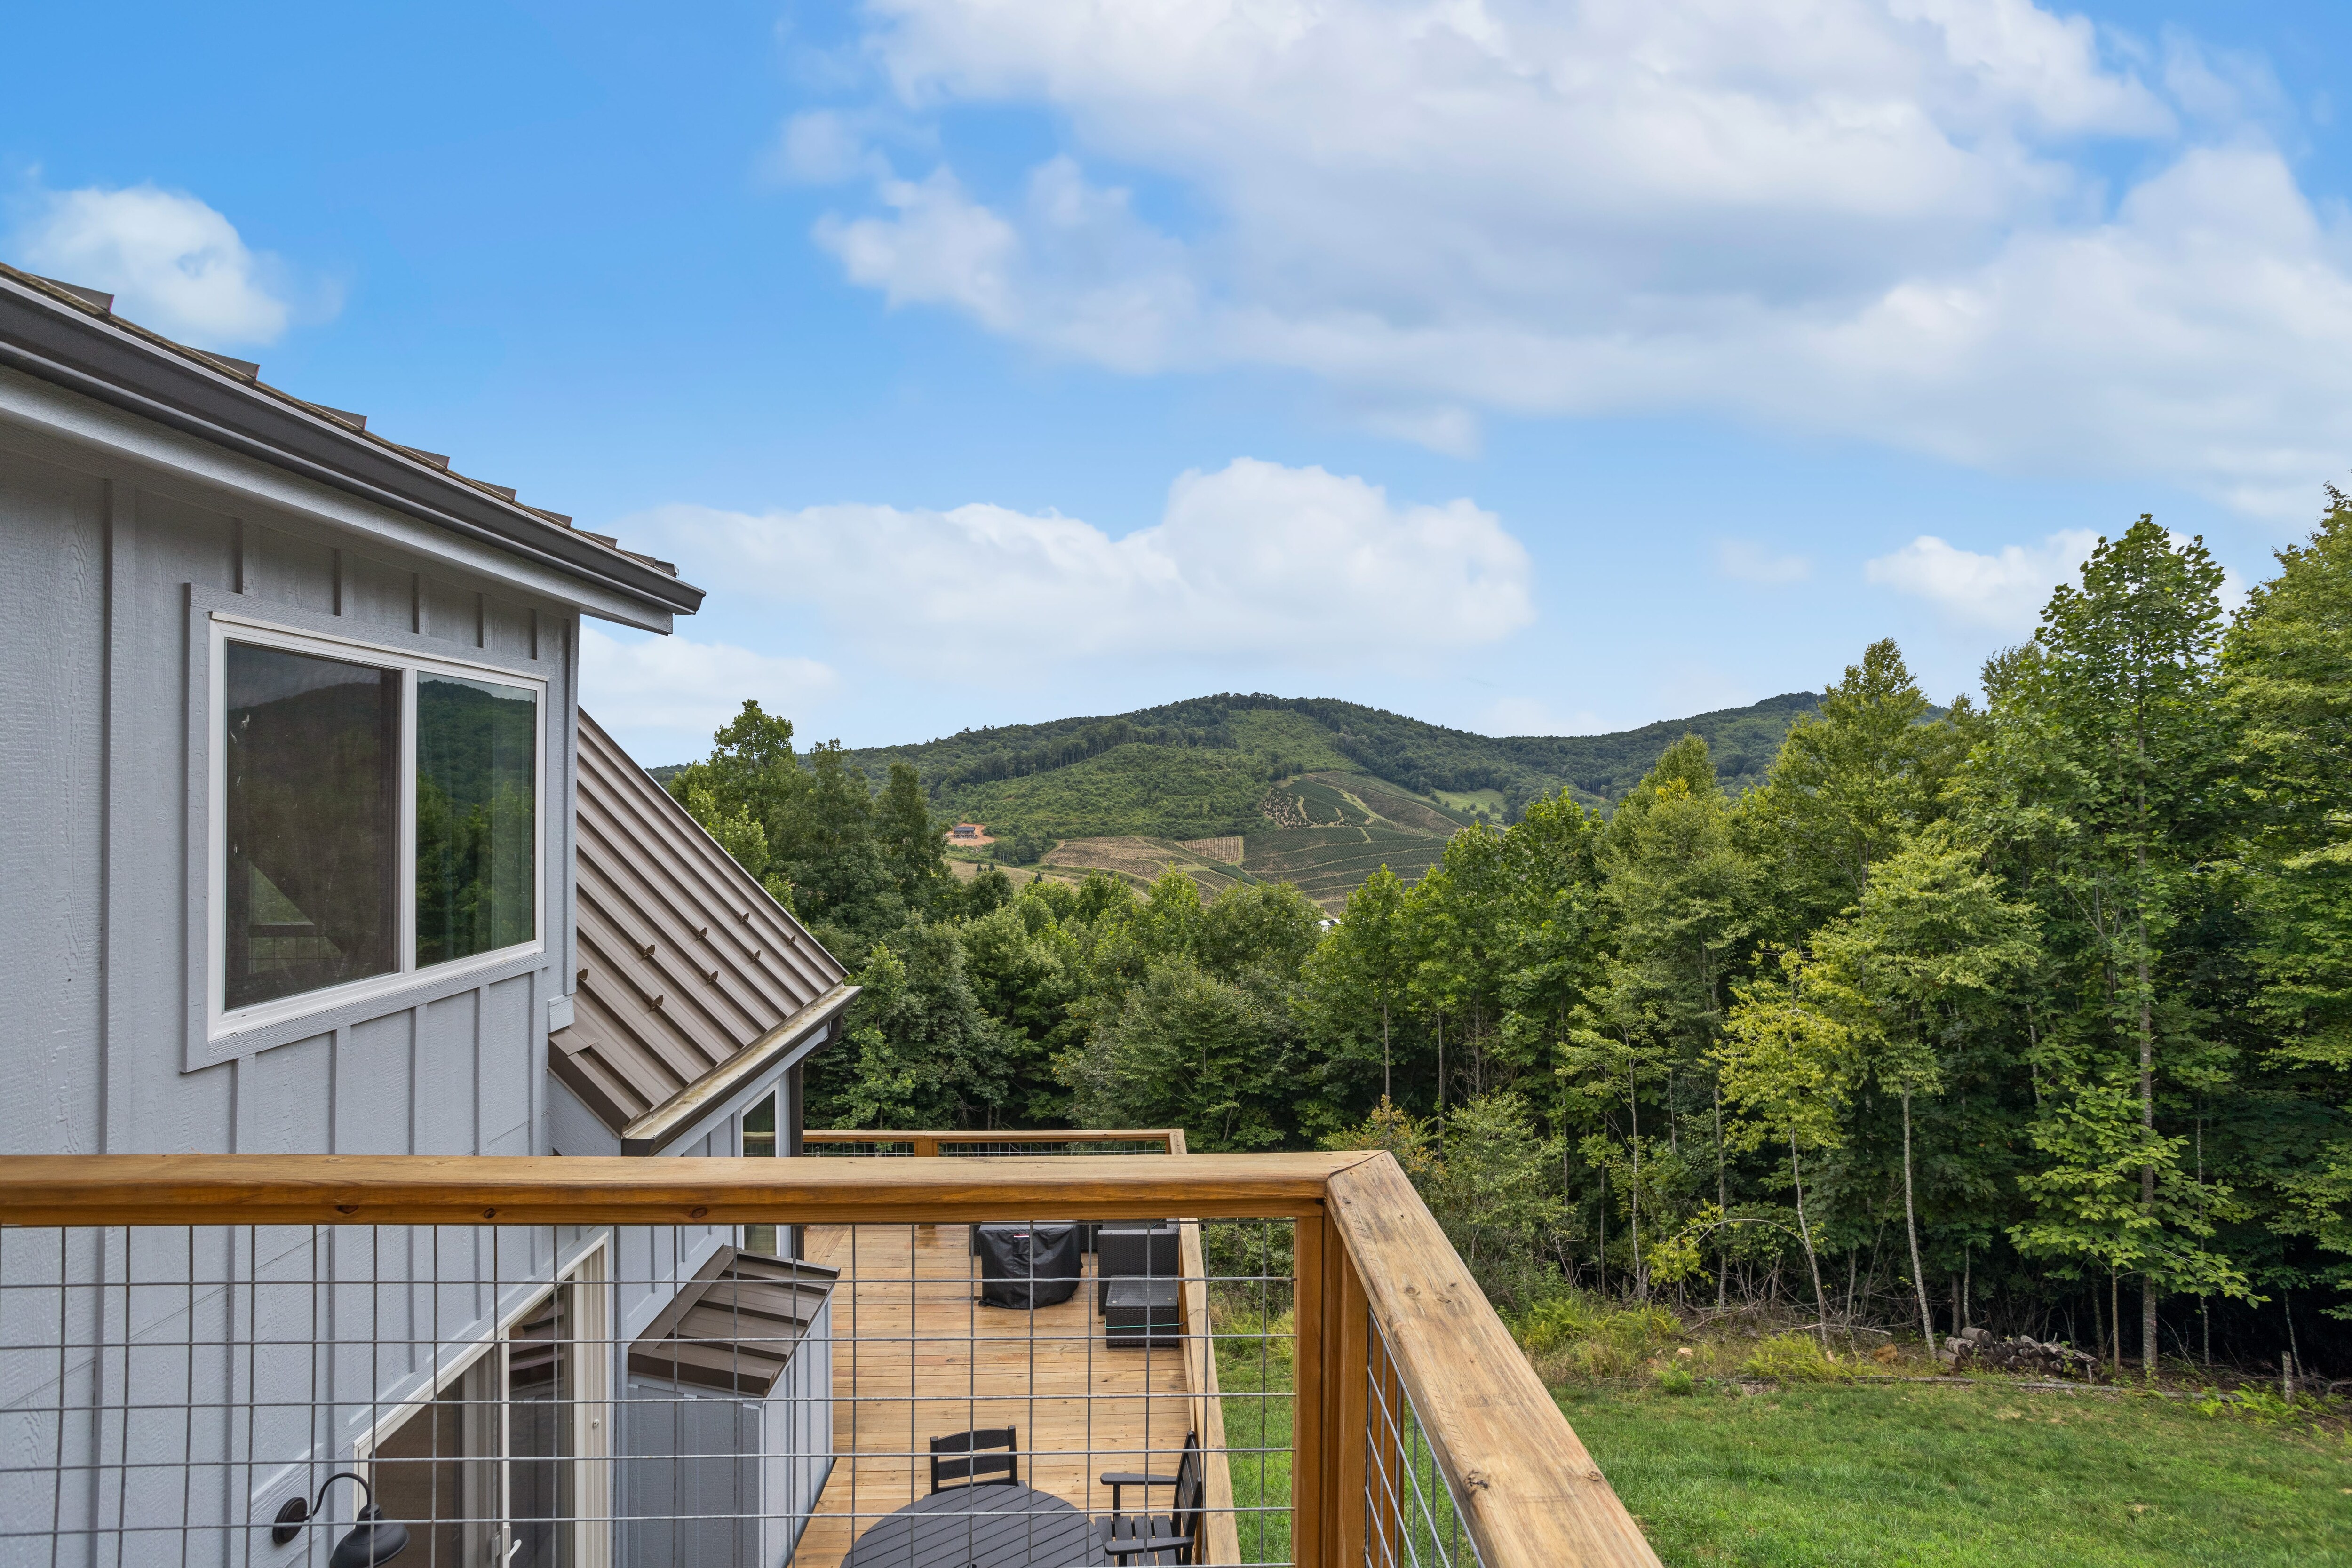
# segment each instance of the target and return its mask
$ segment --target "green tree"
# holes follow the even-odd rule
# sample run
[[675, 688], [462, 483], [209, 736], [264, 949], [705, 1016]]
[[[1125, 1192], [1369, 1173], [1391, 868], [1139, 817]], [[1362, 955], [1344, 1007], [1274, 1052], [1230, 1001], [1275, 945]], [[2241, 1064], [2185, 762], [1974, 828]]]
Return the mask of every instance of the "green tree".
[[[2193, 915], [2215, 830], [2220, 765], [2227, 756], [2212, 676], [2221, 629], [2220, 571], [2200, 540], [2179, 545], [2146, 515], [2116, 540], [2101, 539], [2077, 586], [2058, 587], [2035, 634], [2036, 655], [1987, 671], [1995, 716], [1974, 762], [1990, 793], [1988, 817], [2042, 850], [2041, 883], [2052, 947], [2089, 1002], [2074, 1009], [2069, 1089], [2090, 1104], [2104, 1104], [2112, 1049], [2136, 1057], [2142, 1139], [2141, 1204], [2157, 1216], [2177, 1141], [2158, 1135], [2159, 1049], [2168, 1044], [2191, 1061], [2204, 1054], [2194, 997], [2172, 940]], [[2166, 1260], [2187, 1255], [2173, 1246], [2140, 1251], [2142, 1364], [2155, 1376], [2158, 1297], [2168, 1284]], [[2062, 1156], [2079, 1142], [2054, 1139], [2044, 1152]]]
[[1406, 886], [1384, 865], [1350, 893], [1338, 925], [1308, 958], [1305, 966], [1307, 1006], [1325, 1042], [1347, 1058], [1360, 1058], [1375, 1040], [1381, 1060], [1381, 1104], [1391, 1106], [1394, 1017], [1404, 1003], [1412, 972], [1412, 939], [1406, 925]]
[[845, 1032], [851, 1053], [822, 1053], [813, 1059], [817, 1073], [810, 1087], [812, 1111], [836, 1126], [963, 1127], [996, 1125], [1013, 1102], [1015, 1052], [1009, 1049], [1005, 1028], [981, 1010], [971, 985], [962, 944], [951, 927], [916, 921], [873, 946], [856, 982], [865, 988], [850, 1008]]
[[1505, 1310], [1528, 1308], [1555, 1287], [1559, 1272], [1548, 1259], [1567, 1215], [1553, 1173], [1562, 1154], [1558, 1141], [1542, 1137], [1527, 1100], [1515, 1092], [1500, 1091], [1474, 1098], [1444, 1118], [1442, 1153], [1423, 1180], [1423, 1190], [1435, 1216], [1485, 1293]]
[[1410, 993], [1418, 1010], [1433, 1018], [1437, 1040], [1437, 1106], [1442, 1114], [1449, 1085], [1445, 1037], [1448, 1022], [1454, 1026], [1453, 1078], [1462, 1077], [1465, 1064], [1473, 1095], [1485, 1091], [1488, 1053], [1504, 1014], [1500, 990], [1510, 939], [1510, 884], [1503, 833], [1482, 823], [1459, 831], [1448, 841], [1442, 858], [1412, 890], [1407, 928], [1414, 937], [1415, 961]]
[[1808, 963], [1795, 951], [1778, 954], [1777, 973], [1769, 972], [1752, 983], [1737, 984], [1724, 1039], [1713, 1048], [1724, 1097], [1738, 1112], [1728, 1138], [1733, 1148], [1754, 1149], [1768, 1139], [1787, 1148], [1799, 1234], [1813, 1285], [1822, 1348], [1827, 1353], [1827, 1307], [1811, 1227], [1805, 1207], [1801, 1151], [1832, 1149], [1843, 1142], [1843, 1117], [1857, 1071], [1853, 1031], [1808, 992]]
[[[2253, 590], [2222, 642], [2221, 703], [2235, 735], [2234, 770], [2241, 793], [2234, 833], [2252, 935], [2247, 958], [2258, 981], [2252, 1010], [2273, 1038], [2274, 1094], [2306, 1099], [2326, 1112], [2325, 1132], [2274, 1174], [2287, 1205], [2281, 1227], [2306, 1232], [2331, 1252], [2352, 1256], [2352, 1136], [2342, 1131], [2348, 1085], [2352, 1085], [2352, 500], [2331, 486], [2329, 510], [2308, 541], [2278, 552], [2279, 574]], [[2340, 1288], [2352, 1273], [2340, 1264], [2332, 1271]]]
[[[1746, 817], [1761, 852], [1779, 861], [1776, 891], [1792, 931], [1805, 931], [1860, 901], [1874, 868], [1919, 826], [1942, 814], [1945, 788], [1966, 754], [1966, 737], [1952, 722], [1930, 722], [1932, 707], [1911, 676], [1895, 642], [1884, 638], [1868, 646], [1860, 663], [1846, 667], [1843, 680], [1829, 685], [1819, 710], [1794, 722]], [[1969, 713], [1964, 699], [1954, 711]]]
[[1290, 1099], [1292, 1044], [1287, 1019], [1241, 985], [1213, 976], [1186, 956], [1151, 960], [1139, 981], [1129, 987], [1118, 1010], [1097, 1023], [1085, 1049], [1066, 1059], [1077, 1121], [1089, 1127], [1183, 1127], [1195, 1152], [1226, 1152], [1279, 1145], [1286, 1136], [1285, 1113]]
[[1516, 1068], [1549, 1065], [1575, 1017], [1605, 982], [1603, 953], [1608, 933], [1601, 863], [1607, 825], [1599, 811], [1580, 806], [1564, 792], [1556, 798], [1532, 801], [1503, 837], [1504, 879], [1509, 900], [1498, 992], [1503, 1008], [1501, 1054]]
[[[1736, 840], [1731, 808], [1720, 794], [1704, 740], [1691, 735], [1671, 746], [1612, 816], [1601, 847], [1603, 910], [1613, 947], [1566, 1033], [1557, 1070], [1574, 1107], [1613, 1108], [1622, 1085], [1632, 1179], [1626, 1186], [1637, 1289], [1646, 1294], [1646, 1273], [1639, 1241], [1643, 1082], [1663, 1082], [1670, 1098], [1683, 1078], [1703, 1068], [1726, 1019], [1728, 981], [1753, 931], [1758, 868]], [[1719, 1097], [1710, 1084], [1710, 1099], [1717, 1107], [1718, 1200], [1727, 1205], [1728, 1170], [1721, 1156]]]
[[865, 774], [848, 764], [836, 741], [811, 749], [805, 784], [796, 792], [788, 809], [769, 824], [769, 842], [774, 864], [793, 883], [796, 905], [826, 942], [845, 944], [886, 934], [899, 923], [907, 909], [877, 837], [874, 795]]
[[1906, 1231], [1924, 1337], [1934, 1340], [1920, 1248], [1913, 1108], [1915, 1097], [1940, 1092], [1948, 1079], [1948, 1061], [1969, 1040], [1994, 1027], [2011, 984], [2033, 967], [2038, 956], [2033, 910], [2009, 898], [2000, 879], [1985, 868], [1986, 847], [1951, 820], [1932, 823], [1883, 860], [1855, 911], [1816, 932], [1811, 988], [1822, 1005], [1843, 1019], [1862, 1066], [1899, 1100], [1902, 1112], [1901, 1163]]
[[1084, 1031], [1073, 1013], [1079, 997], [1083, 961], [1077, 939], [1055, 918], [1044, 898], [1016, 898], [961, 924], [957, 933], [964, 952], [966, 974], [976, 1005], [999, 1026], [1011, 1115], [1023, 1125], [1052, 1125], [1070, 1115], [1069, 1095], [1053, 1073], [1053, 1059], [1080, 1044]]
[[910, 910], [930, 910], [938, 904], [949, 883], [944, 850], [945, 820], [934, 816], [915, 767], [902, 762], [892, 762], [874, 811], [874, 837], [878, 853], [901, 904]]
[[2352, 1069], [2352, 500], [2330, 487], [2333, 506], [2308, 542], [2278, 552], [2278, 577], [2256, 587], [2223, 640], [2221, 697], [2236, 737], [2236, 770], [2245, 796], [2239, 837], [2256, 936], [2250, 956], [2263, 982], [2257, 1003], [2290, 1058], [2342, 1072]]

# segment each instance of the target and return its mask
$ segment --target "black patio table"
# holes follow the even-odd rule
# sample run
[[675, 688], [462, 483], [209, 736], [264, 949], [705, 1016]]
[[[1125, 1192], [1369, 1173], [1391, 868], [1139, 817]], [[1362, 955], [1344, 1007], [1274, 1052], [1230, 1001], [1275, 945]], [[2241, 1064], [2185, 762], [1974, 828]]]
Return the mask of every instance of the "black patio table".
[[929, 1495], [884, 1518], [866, 1530], [844, 1558], [840, 1568], [1075, 1568], [1105, 1563], [1090, 1517], [1059, 1498], [1024, 1487], [1003, 1485], [954, 1487]]

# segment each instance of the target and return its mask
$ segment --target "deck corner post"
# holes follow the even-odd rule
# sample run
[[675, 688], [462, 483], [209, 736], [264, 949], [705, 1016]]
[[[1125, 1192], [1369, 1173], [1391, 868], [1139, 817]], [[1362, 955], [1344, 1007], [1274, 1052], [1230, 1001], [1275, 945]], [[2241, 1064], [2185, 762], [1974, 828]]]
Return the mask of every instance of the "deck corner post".
[[1326, 1259], [1331, 1239], [1328, 1219], [1321, 1214], [1295, 1221], [1293, 1269], [1295, 1332], [1293, 1394], [1292, 1556], [1297, 1568], [1323, 1568], [1337, 1562], [1327, 1554], [1324, 1531], [1326, 1464], [1330, 1440], [1324, 1423], [1329, 1413], [1325, 1394]]

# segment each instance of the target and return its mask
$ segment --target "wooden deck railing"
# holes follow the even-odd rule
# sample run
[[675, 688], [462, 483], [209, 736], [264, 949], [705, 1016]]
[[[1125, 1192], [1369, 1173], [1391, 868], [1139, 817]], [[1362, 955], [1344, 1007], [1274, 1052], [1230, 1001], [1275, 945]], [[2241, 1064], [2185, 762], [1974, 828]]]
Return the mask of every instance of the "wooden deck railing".
[[[1292, 1552], [1297, 1564], [1387, 1567], [1414, 1527], [1401, 1518], [1398, 1478], [1416, 1462], [1395, 1452], [1402, 1422], [1425, 1448], [1483, 1568], [1655, 1567], [1656, 1557], [1391, 1156], [1359, 1152], [1199, 1156], [1174, 1153], [1111, 1159], [939, 1157], [823, 1160], [146, 1155], [0, 1157], [0, 1222], [13, 1226], [866, 1224], [978, 1223], [1022, 1213], [1084, 1220], [1177, 1215], [1293, 1220], [1296, 1303]], [[1206, 1347], [1206, 1301], [1187, 1301], [1188, 1326]], [[1202, 1276], [1196, 1236], [1183, 1261], [1188, 1275]]]

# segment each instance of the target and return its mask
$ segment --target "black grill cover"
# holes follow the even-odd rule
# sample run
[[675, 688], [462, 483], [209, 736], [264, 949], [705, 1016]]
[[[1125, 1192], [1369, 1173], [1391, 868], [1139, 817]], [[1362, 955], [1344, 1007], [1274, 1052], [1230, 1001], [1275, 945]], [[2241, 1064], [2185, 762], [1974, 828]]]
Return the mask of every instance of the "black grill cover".
[[1054, 1305], [1072, 1298], [1078, 1287], [1084, 1265], [1077, 1227], [1070, 1223], [1034, 1225], [985, 1225], [976, 1227], [976, 1247], [981, 1259], [982, 1304], [1021, 1310]]

